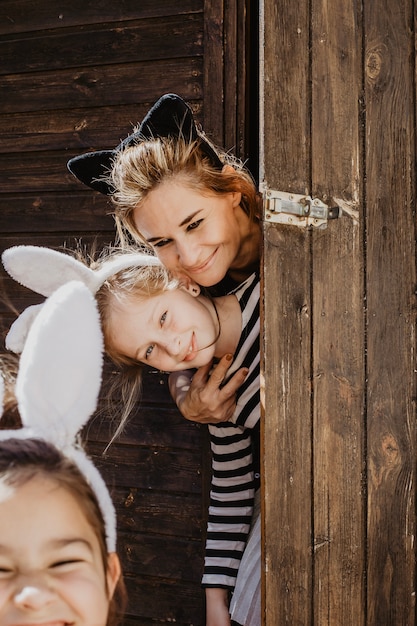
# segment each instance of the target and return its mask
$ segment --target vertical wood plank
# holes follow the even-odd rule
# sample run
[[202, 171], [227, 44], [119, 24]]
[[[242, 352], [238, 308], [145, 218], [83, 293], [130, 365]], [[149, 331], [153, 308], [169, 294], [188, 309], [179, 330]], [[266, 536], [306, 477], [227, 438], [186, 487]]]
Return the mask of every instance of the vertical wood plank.
[[412, 35], [413, 19], [413, 2], [406, 0], [395, 4], [388, 0], [365, 3], [366, 136], [367, 258], [366, 278], [367, 288], [368, 464], [368, 625], [415, 623], [415, 465], [416, 453], [415, 394], [415, 181], [415, 78], [413, 74], [414, 40]]
[[[310, 360], [311, 344], [310, 321], [310, 238], [307, 232], [297, 228], [264, 224], [263, 351], [264, 383], [262, 390], [264, 417], [263, 515], [264, 537], [264, 565], [266, 572], [263, 597], [266, 625], [289, 624], [309, 625], [311, 618], [311, 579], [312, 565], [311, 542], [311, 415]], [[308, 186], [310, 176], [308, 156], [309, 152], [308, 33], [308, 7], [300, 3], [288, 3], [283, 0], [265, 0], [263, 7], [263, 40], [260, 45], [264, 53], [261, 107], [261, 140], [263, 144], [261, 176], [271, 188], [303, 193]]]
[[224, 0], [204, 0], [204, 39], [203, 43], [204, 55], [204, 74], [203, 78], [204, 100], [204, 123], [203, 127], [209, 138], [223, 148], [225, 142], [224, 121], [224, 64], [223, 31]]
[[364, 453], [364, 383], [363, 264], [363, 249], [362, 220], [356, 219], [363, 201], [361, 138], [361, 112], [359, 108], [362, 94], [361, 17], [358, 3], [333, 0], [330, 8], [326, 1], [314, 0], [312, 4], [312, 194], [334, 205], [333, 197], [342, 198], [353, 211], [353, 216], [346, 216], [329, 223], [326, 230], [313, 233], [313, 362], [314, 424], [313, 429], [314, 521], [314, 624], [322, 626], [362, 626], [365, 622], [364, 607], [365, 511], [361, 490]]

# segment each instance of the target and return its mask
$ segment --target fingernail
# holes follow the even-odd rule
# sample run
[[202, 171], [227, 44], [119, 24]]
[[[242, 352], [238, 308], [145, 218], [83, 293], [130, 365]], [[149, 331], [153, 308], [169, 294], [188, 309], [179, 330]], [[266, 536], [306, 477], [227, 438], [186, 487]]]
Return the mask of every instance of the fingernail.
[[229, 354], [228, 355], [227, 353], [226, 358], [227, 361], [231, 361], [233, 357], [233, 355]]
[[242, 374], [243, 374], [245, 378], [249, 372], [249, 369], [244, 369], [243, 371], [242, 369]]

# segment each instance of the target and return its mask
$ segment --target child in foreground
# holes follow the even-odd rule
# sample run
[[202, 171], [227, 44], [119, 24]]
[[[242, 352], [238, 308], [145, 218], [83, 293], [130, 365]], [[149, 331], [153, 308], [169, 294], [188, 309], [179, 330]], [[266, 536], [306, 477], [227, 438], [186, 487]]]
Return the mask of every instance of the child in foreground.
[[7, 626], [38, 624], [92, 626], [117, 626], [122, 612], [125, 596], [119, 559], [116, 553], [116, 528], [114, 507], [103, 479], [78, 442], [77, 434], [94, 411], [101, 382], [102, 354], [102, 339], [97, 312], [92, 294], [84, 284], [72, 282], [62, 287], [48, 299], [30, 328], [21, 357], [17, 375], [9, 370], [6, 359], [1, 360], [0, 385], [0, 416], [18, 415], [23, 428], [0, 430], [0, 625]]

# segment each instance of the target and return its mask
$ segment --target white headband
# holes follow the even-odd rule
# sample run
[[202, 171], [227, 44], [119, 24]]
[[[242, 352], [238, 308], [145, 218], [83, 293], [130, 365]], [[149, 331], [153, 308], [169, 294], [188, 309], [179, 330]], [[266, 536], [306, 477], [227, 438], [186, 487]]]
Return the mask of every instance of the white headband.
[[[101, 264], [100, 269], [93, 270], [68, 254], [44, 247], [24, 245], [11, 247], [2, 253], [2, 261], [5, 269], [14, 280], [37, 293], [47, 297], [51, 295], [55, 290], [71, 280], [78, 280], [85, 284], [94, 295], [106, 279], [123, 269], [139, 266], [162, 266], [157, 257], [144, 253], [125, 252], [114, 254], [113, 258]], [[18, 354], [22, 352], [28, 331], [44, 303], [27, 307], [12, 325], [6, 338], [6, 348]]]
[[[103, 478], [78, 442], [78, 434], [95, 410], [101, 385], [103, 360], [103, 340], [96, 302], [90, 288], [78, 281], [71, 281], [56, 290], [45, 302], [29, 330], [21, 356], [15, 389], [19, 412], [23, 427], [16, 430], [0, 430], [0, 440], [15, 438], [40, 438], [50, 443], [60, 450], [77, 465], [96, 495], [105, 523], [107, 550], [112, 553], [116, 547], [116, 518], [114, 506]], [[0, 401], [3, 394], [0, 388]]]

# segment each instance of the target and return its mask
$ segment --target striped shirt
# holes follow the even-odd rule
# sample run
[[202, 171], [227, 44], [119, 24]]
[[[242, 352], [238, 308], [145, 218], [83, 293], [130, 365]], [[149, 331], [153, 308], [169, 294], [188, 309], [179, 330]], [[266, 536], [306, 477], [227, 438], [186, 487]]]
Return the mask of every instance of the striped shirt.
[[[228, 373], [228, 379], [241, 367], [247, 367], [249, 371], [247, 377], [237, 393], [237, 405], [232, 419], [227, 422], [209, 425], [212, 456], [212, 475], [204, 573], [202, 583], [204, 587], [220, 587], [230, 589], [234, 588], [240, 563], [245, 547], [252, 519], [255, 489], [259, 475], [254, 465], [253, 450], [259, 447], [260, 392], [259, 317], [259, 275], [253, 274], [233, 292], [240, 304], [242, 317], [242, 331], [232, 364]], [[255, 457], [259, 458], [258, 449]]]

